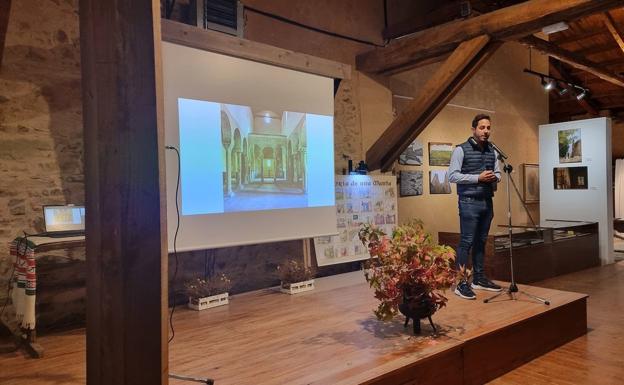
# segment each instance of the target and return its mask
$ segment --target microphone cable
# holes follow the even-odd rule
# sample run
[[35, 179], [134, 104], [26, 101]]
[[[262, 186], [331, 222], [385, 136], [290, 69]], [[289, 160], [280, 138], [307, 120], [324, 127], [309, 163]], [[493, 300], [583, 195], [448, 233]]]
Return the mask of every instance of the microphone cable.
[[[177, 165], [177, 178], [175, 198], [176, 214], [177, 219], [173, 245], [175, 262], [174, 274], [173, 274], [170, 285], [173, 288], [177, 276], [178, 268], [177, 238], [180, 226], [180, 213], [178, 199], [180, 185], [181, 167], [181, 163], [180, 152], [176, 147], [172, 146], [165, 146], [165, 149], [169, 150], [173, 150], [176, 152], [178, 164]], [[169, 320], [169, 325], [172, 333], [168, 340], [168, 343], [171, 343], [175, 336], [175, 331], [173, 323], [173, 316], [175, 311], [176, 305], [176, 293], [175, 288], [172, 290], [173, 296], [173, 304], [172, 309], [170, 313]]]

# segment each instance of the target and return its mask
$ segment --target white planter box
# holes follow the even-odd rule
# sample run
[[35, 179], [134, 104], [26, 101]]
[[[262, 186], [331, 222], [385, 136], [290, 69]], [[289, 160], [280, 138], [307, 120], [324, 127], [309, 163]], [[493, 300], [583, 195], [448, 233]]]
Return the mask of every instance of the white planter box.
[[202, 310], [228, 304], [229, 302], [229, 297], [228, 292], [212, 296], [200, 298], [195, 298], [189, 297], [188, 307], [195, 310]]
[[301, 293], [302, 292], [309, 291], [314, 289], [314, 279], [295, 283], [285, 284], [280, 285], [280, 291], [284, 293], [293, 294]]

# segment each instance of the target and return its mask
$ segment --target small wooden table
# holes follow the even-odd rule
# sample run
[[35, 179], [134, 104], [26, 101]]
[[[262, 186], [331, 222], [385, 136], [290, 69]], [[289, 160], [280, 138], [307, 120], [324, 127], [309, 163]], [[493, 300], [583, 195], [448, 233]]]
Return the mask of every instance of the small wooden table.
[[[80, 236], [59, 238], [55, 237], [31, 236], [27, 237], [35, 246], [35, 261], [39, 253], [55, 250], [60, 250], [76, 248], [85, 246], [85, 236]], [[36, 341], [36, 328], [28, 328], [20, 327], [19, 331], [12, 331], [17, 339], [18, 341], [18, 349], [21, 345], [32, 358], [39, 358], [43, 356], [43, 348]], [[36, 309], [32, 309], [33, 315]], [[18, 237], [17, 239], [24, 238], [22, 237]]]

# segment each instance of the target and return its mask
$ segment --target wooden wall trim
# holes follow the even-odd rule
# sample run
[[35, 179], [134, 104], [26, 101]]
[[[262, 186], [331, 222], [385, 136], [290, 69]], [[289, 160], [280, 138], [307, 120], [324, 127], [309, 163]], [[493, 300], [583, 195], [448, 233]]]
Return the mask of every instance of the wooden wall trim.
[[204, 50], [285, 68], [336, 79], [351, 79], [351, 65], [292, 51], [214, 31], [208, 30], [170, 20], [162, 19], [162, 39], [165, 41]]
[[87, 383], [91, 385], [168, 384], [167, 315], [167, 264], [164, 174], [164, 144], [161, 66], [160, 61], [160, 2], [155, 0], [115, 1], [79, 0], [80, 17], [85, 163], [87, 290]]

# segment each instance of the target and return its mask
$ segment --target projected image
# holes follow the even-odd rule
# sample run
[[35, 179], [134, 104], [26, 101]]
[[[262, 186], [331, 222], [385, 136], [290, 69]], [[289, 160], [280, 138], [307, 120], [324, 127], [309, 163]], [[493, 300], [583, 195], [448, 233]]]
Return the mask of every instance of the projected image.
[[265, 110], [244, 106], [186, 99], [179, 99], [180, 145], [182, 164], [182, 209], [184, 215], [326, 206], [334, 205], [333, 182], [333, 117], [298, 112]]

